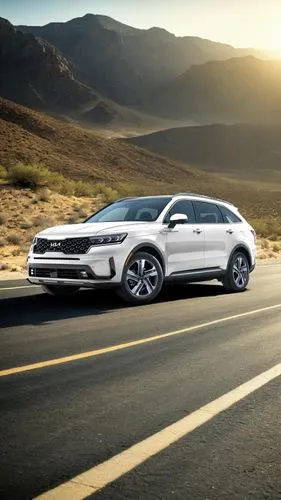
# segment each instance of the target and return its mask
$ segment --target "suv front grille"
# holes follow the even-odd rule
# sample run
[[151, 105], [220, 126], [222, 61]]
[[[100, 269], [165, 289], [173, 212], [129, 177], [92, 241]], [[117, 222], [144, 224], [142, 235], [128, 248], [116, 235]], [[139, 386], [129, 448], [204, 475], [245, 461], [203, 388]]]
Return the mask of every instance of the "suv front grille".
[[92, 245], [91, 240], [87, 237], [83, 237], [79, 238], [68, 238], [64, 240], [51, 240], [40, 238], [38, 238], [33, 250], [34, 254], [43, 254], [47, 252], [58, 252], [70, 255], [77, 254], [85, 254], [89, 249]]
[[[50, 278], [73, 279], [73, 280], [78, 279], [93, 279], [93, 276], [89, 273], [85, 273], [84, 269], [58, 268], [52, 268], [34, 267], [32, 266], [29, 270], [29, 277]], [[83, 271], [83, 275], [81, 274]]]

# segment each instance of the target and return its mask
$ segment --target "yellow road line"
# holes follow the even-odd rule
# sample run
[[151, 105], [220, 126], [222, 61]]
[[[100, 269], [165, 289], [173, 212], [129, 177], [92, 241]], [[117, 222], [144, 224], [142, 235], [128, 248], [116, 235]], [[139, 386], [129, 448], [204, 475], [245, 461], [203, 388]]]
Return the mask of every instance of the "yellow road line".
[[281, 362], [272, 368], [264, 372], [197, 410], [165, 428], [106, 461], [77, 476], [55, 488], [44, 493], [37, 498], [44, 500], [62, 500], [68, 498], [79, 500], [97, 492], [141, 464], [187, 435], [194, 430], [229, 408], [269, 382], [281, 375]]
[[23, 286], [10, 287], [4, 288], [0, 288], [0, 292], [3, 291], [14, 290], [26, 288], [29, 289], [27, 288], [32, 288], [37, 287], [38, 289], [38, 285], [21, 285]]
[[125, 349], [175, 336], [195, 331], [207, 327], [216, 325], [233, 320], [281, 308], [281, 304], [274, 305], [222, 318], [208, 322], [188, 327], [170, 332], [120, 344], [94, 350], [71, 355], [44, 361], [3, 370], [0, 371], [0, 377], [26, 372], [43, 368], [67, 363], [93, 357], [108, 353]]

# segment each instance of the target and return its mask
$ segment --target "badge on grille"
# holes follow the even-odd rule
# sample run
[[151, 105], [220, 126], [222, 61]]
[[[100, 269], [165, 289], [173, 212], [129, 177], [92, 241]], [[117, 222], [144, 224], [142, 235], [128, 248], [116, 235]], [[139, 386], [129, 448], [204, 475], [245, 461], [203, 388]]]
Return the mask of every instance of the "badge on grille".
[[51, 242], [50, 245], [51, 248], [59, 248], [61, 246], [61, 242]]

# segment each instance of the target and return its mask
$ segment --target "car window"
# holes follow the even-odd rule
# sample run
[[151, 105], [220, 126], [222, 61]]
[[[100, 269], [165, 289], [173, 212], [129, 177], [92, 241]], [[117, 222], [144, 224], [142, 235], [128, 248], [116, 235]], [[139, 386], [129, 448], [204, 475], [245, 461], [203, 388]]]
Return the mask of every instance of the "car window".
[[223, 206], [219, 206], [219, 208], [223, 215], [224, 221], [227, 223], [241, 223], [242, 221], [239, 217], [230, 210], [227, 208]]
[[172, 198], [168, 196], [150, 197], [128, 199], [124, 199], [113, 203], [105, 207], [89, 218], [85, 222], [89, 223], [100, 222], [138, 221], [155, 221], [159, 216], [166, 206], [171, 200]]
[[148, 207], [144, 207], [144, 208], [139, 209], [136, 214], [136, 220], [147, 221], [151, 221], [155, 220], [158, 216], [158, 211], [159, 210]]
[[165, 223], [169, 223], [170, 219], [171, 216], [177, 213], [183, 214], [187, 215], [188, 219], [187, 223], [195, 223], [195, 216], [192, 202], [189, 200], [180, 200], [175, 203], [169, 210], [166, 215], [164, 221]]
[[213, 203], [203, 202], [199, 201], [195, 201], [193, 202], [194, 206], [196, 215], [196, 221], [199, 223], [205, 224], [209, 224], [224, 223], [223, 218], [221, 213], [217, 206]]

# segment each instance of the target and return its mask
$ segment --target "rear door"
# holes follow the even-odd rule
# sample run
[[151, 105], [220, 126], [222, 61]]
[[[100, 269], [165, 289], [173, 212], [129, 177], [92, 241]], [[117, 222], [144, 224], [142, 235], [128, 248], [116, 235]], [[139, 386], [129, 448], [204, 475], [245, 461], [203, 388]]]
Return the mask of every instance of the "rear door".
[[204, 266], [204, 227], [199, 227], [196, 223], [194, 209], [191, 200], [183, 199], [176, 202], [169, 210], [164, 218], [164, 223], [169, 223], [171, 215], [178, 213], [187, 215], [188, 219], [187, 223], [183, 224], [178, 224], [172, 229], [166, 227], [163, 231], [166, 235], [166, 247], [168, 274], [174, 274], [192, 270], [202, 269]]
[[198, 227], [202, 227], [205, 234], [204, 254], [205, 258], [205, 264], [204, 266], [206, 269], [221, 268], [225, 269], [227, 264], [229, 252], [229, 242], [227, 230], [229, 229], [229, 224], [226, 224], [221, 212], [215, 203], [202, 201], [193, 201]]

